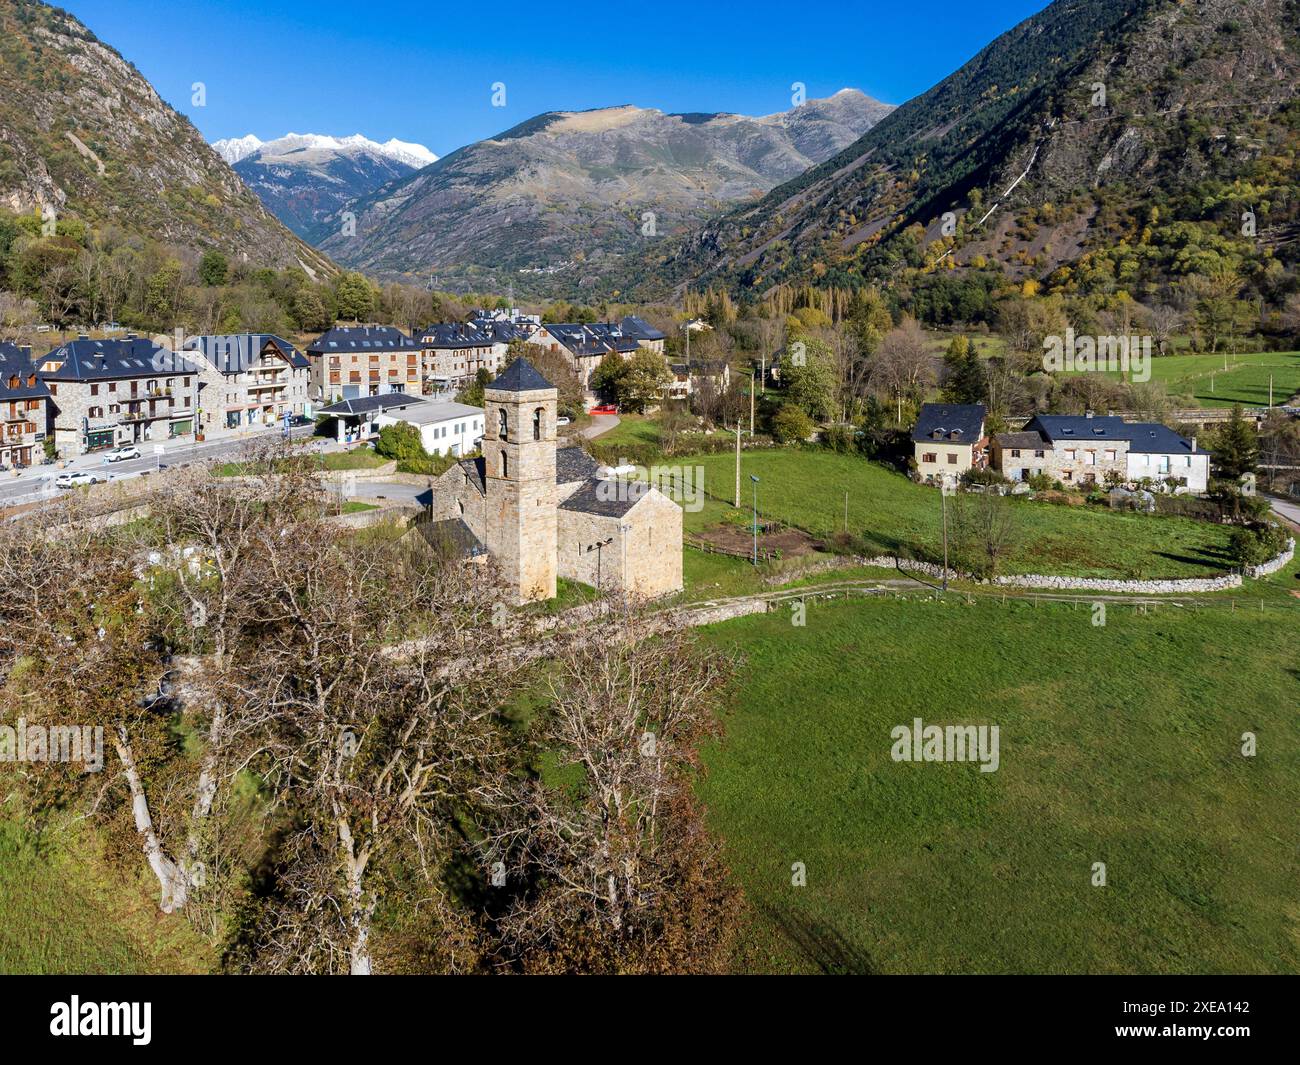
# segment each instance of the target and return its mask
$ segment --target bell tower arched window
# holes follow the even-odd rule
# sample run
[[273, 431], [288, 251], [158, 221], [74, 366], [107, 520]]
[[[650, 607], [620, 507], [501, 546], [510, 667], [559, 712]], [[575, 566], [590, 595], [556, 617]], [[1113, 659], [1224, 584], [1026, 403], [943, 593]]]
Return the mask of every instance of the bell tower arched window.
[[498, 436], [500, 440], [507, 440], [507, 414], [504, 408], [498, 409]]
[[538, 407], [533, 411], [533, 439], [539, 442], [542, 438], [543, 408]]

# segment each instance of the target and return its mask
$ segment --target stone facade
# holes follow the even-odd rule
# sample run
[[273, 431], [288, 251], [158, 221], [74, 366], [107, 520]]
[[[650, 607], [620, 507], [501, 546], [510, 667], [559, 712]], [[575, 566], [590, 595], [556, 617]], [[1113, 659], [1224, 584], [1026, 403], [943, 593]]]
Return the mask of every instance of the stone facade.
[[192, 437], [197, 396], [197, 368], [188, 360], [146, 340], [130, 335], [124, 340], [92, 341], [83, 336], [50, 352], [39, 361], [38, 374], [50, 390], [50, 427], [59, 455], [65, 459], [126, 444], [160, 443], [172, 439]]
[[310, 371], [308, 361], [289, 342], [277, 337], [255, 334], [238, 334], [227, 336], [202, 336], [191, 338], [185, 345], [186, 357], [193, 360], [199, 372], [199, 431], [210, 437], [218, 437], [245, 429], [279, 426], [286, 414], [293, 416], [306, 415], [309, 406], [308, 393]]
[[557, 559], [556, 412], [558, 392], [553, 388], [514, 391], [490, 388], [485, 391], [486, 424], [483, 442], [486, 504], [486, 528], [480, 538], [499, 565], [505, 581], [521, 602], [553, 598], [556, 591]]
[[434, 522], [459, 518], [493, 557], [517, 603], [554, 597], [557, 575], [611, 591], [625, 590], [639, 597], [659, 597], [682, 588], [682, 510], [676, 503], [648, 484], [597, 478], [597, 463], [578, 448], [556, 448], [556, 391], [524, 359], [519, 359], [485, 390], [485, 419], [481, 458], [464, 459], [433, 482], [431, 517]]
[[41, 459], [46, 434], [50, 394], [47, 386], [38, 378], [29, 347], [20, 348], [10, 343], [0, 342], [0, 417], [4, 421], [0, 428], [0, 466], [15, 468], [28, 466]]
[[[683, 516], [680, 506], [658, 491], [645, 491], [622, 516], [598, 514], [562, 506], [558, 514], [559, 573], [563, 577], [606, 590], [623, 588], [638, 597], [655, 598], [680, 590], [683, 585], [681, 541]], [[610, 495], [616, 495], [619, 488], [611, 486]]]
[[422, 351], [420, 345], [395, 328], [377, 326], [333, 327], [307, 347], [306, 354], [310, 363], [309, 390], [311, 398], [327, 405], [338, 400], [401, 392], [418, 395], [422, 392]]

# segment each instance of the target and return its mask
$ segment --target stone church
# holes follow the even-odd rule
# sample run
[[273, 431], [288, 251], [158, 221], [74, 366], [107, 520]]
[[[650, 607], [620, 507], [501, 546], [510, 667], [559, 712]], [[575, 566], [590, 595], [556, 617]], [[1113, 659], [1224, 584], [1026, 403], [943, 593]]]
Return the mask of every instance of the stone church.
[[554, 597], [558, 577], [651, 599], [682, 589], [682, 509], [650, 484], [598, 476], [599, 465], [579, 447], [557, 448], [557, 391], [525, 358], [517, 358], [486, 388], [482, 457], [461, 460], [434, 482], [430, 531], [465, 554], [490, 553], [517, 603]]

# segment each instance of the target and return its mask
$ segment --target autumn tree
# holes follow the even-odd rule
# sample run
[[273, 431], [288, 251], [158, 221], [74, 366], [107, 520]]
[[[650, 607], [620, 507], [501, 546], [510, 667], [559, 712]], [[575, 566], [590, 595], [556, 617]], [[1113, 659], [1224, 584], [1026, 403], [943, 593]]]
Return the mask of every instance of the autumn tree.
[[504, 950], [526, 972], [714, 972], [726, 967], [738, 906], [715, 842], [706, 833], [693, 787], [700, 770], [698, 744], [715, 731], [714, 703], [728, 672], [726, 661], [696, 645], [689, 632], [625, 605], [583, 639], [566, 642], [552, 658], [544, 678], [545, 704], [534, 742], [556, 762], [556, 780], [534, 774], [515, 785], [511, 815], [485, 845], [490, 860], [505, 863], [514, 901], [501, 920]]

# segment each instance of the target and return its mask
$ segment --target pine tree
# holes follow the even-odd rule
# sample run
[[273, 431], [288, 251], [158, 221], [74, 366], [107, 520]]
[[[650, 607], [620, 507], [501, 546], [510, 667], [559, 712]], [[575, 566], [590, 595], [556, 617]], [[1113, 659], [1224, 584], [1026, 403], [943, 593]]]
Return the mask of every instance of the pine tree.
[[1244, 418], [1241, 405], [1234, 405], [1229, 421], [1223, 424], [1214, 436], [1213, 445], [1214, 463], [1222, 476], [1235, 479], [1255, 470], [1258, 458], [1258, 436], [1254, 426]]

